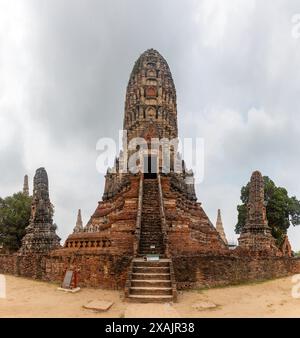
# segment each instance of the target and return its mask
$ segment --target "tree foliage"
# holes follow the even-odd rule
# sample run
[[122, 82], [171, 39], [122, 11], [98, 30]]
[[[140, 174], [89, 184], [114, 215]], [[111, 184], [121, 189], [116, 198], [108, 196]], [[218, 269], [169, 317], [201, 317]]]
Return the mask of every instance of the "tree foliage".
[[5, 198], [4, 199], [0, 198], [0, 243], [2, 247], [6, 250], [10, 252], [16, 251], [20, 248], [22, 239], [25, 234], [25, 229], [29, 222], [31, 207], [31, 197], [29, 197], [20, 192]]
[[[300, 201], [295, 196], [289, 197], [286, 189], [281, 187], [277, 187], [273, 181], [268, 176], [264, 176], [264, 182], [266, 210], [268, 222], [272, 230], [272, 234], [276, 241], [277, 245], [281, 245], [283, 241], [288, 229], [291, 225], [295, 226], [300, 224]], [[241, 233], [241, 231], [246, 222], [247, 209], [246, 206], [248, 201], [250, 182], [247, 185], [242, 187], [241, 192], [241, 198], [242, 204], [237, 206], [238, 214], [238, 221], [235, 228], [236, 233]]]

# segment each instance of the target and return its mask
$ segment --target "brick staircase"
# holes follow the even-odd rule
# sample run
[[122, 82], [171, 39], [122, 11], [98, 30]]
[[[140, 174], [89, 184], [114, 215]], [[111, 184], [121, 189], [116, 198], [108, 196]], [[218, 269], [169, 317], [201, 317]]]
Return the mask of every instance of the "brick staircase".
[[157, 179], [144, 179], [143, 192], [142, 216], [141, 225], [141, 231], [139, 247], [139, 255], [142, 256], [149, 254], [159, 254], [161, 257], [164, 253], [163, 242], [163, 237], [161, 224], [161, 220], [159, 200], [159, 196], [158, 183]]
[[159, 303], [176, 301], [177, 294], [176, 285], [174, 281], [172, 269], [172, 263], [170, 259], [161, 259], [158, 261], [145, 261], [141, 258], [135, 258], [132, 263], [131, 275], [128, 281], [127, 290], [127, 300], [132, 302], [151, 303], [155, 302]]
[[[177, 297], [177, 292], [172, 262], [171, 259], [165, 258], [163, 241], [163, 237], [161, 220], [158, 182], [157, 178], [153, 179], [148, 178], [143, 181], [143, 193], [140, 238], [137, 257], [133, 259], [126, 284], [125, 291], [125, 295], [128, 301], [149, 303], [158, 302], [167, 302], [176, 301]], [[151, 261], [143, 259], [146, 255], [159, 255], [159, 260]]]

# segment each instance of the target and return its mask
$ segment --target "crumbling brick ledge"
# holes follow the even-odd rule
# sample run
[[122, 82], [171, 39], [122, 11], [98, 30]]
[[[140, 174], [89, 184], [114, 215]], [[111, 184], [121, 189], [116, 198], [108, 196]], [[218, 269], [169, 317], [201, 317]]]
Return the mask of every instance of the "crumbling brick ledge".
[[173, 261], [178, 290], [179, 289], [200, 288], [220, 286], [233, 285], [245, 282], [251, 282], [284, 277], [295, 274], [300, 273], [300, 258], [278, 257], [258, 257], [231, 255], [213, 255], [201, 254], [197, 255], [178, 256], [173, 257]]
[[78, 284], [82, 287], [95, 287], [111, 289], [120, 289], [124, 288], [127, 276], [127, 272], [132, 258], [131, 256], [119, 256], [108, 254], [93, 254], [83, 253], [85, 254], [67, 255], [57, 255], [53, 254], [47, 255], [37, 255], [39, 254], [25, 255], [14, 254], [12, 255], [0, 255], [0, 273], [31, 278], [46, 281], [61, 283], [66, 270], [75, 268], [78, 273]]
[[[231, 255], [217, 255], [203, 254], [173, 256], [174, 271], [178, 289], [200, 288], [231, 285], [248, 282], [279, 278], [295, 274], [300, 273], [300, 258], [278, 257], [258, 257]], [[76, 268], [78, 271], [78, 282], [80, 287], [91, 287], [111, 289], [124, 289], [128, 271], [132, 257], [130, 256], [119, 256], [108, 254], [102, 254], [88, 253], [72, 255], [56, 255], [55, 252], [48, 255], [21, 255], [17, 254], [9, 255], [0, 255], [0, 273], [26, 277], [35, 279], [61, 283], [66, 269], [72, 269]]]

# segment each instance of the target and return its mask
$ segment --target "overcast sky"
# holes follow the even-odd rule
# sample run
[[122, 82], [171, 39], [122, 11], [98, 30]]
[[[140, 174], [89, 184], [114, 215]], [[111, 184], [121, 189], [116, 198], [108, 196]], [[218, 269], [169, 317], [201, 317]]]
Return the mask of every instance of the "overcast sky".
[[[155, 48], [165, 57], [171, 69], [177, 90], [179, 131], [181, 137], [203, 137], [205, 141], [205, 174], [203, 183], [197, 185], [197, 194], [212, 222], [215, 223], [218, 207], [222, 210], [224, 227], [229, 240], [234, 239], [234, 226], [237, 221], [236, 205], [240, 202], [240, 187], [247, 183], [252, 172], [257, 169], [274, 180], [276, 184], [286, 187], [290, 194], [300, 198], [300, 154], [299, 143], [300, 121], [300, 39], [294, 33], [296, 28], [292, 21], [293, 16], [300, 12], [300, 0], [219, 0], [117, 0], [0, 0], [0, 196], [4, 197], [22, 189], [24, 174], [29, 174], [31, 185], [36, 168], [43, 166], [47, 169], [50, 182], [50, 196], [55, 208], [55, 221], [58, 225], [58, 233], [64, 239], [74, 228], [78, 208], [82, 209], [84, 223], [88, 221], [103, 193], [104, 179], [96, 170], [96, 142], [101, 137], [117, 137], [123, 121], [125, 90], [134, 62], [145, 49]], [[290, 239], [294, 250], [300, 250], [300, 226], [289, 230]]]

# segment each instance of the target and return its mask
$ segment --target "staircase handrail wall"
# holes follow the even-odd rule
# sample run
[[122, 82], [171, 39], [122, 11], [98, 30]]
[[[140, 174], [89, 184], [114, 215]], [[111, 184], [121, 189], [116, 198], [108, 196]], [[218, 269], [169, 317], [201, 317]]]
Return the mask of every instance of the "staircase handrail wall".
[[162, 231], [163, 235], [163, 239], [165, 251], [166, 256], [169, 257], [170, 257], [169, 252], [168, 241], [167, 226], [165, 212], [163, 197], [163, 194], [161, 182], [161, 177], [159, 173], [157, 174], [159, 193], [159, 198], [160, 210]]
[[134, 256], [137, 256], [140, 242], [141, 226], [142, 213], [143, 193], [143, 174], [140, 174], [139, 188], [138, 203], [137, 215], [136, 224], [135, 236], [134, 247]]

